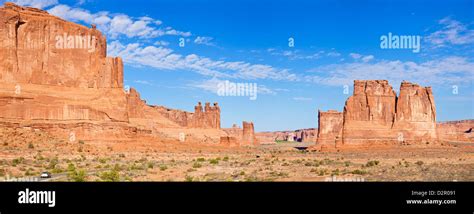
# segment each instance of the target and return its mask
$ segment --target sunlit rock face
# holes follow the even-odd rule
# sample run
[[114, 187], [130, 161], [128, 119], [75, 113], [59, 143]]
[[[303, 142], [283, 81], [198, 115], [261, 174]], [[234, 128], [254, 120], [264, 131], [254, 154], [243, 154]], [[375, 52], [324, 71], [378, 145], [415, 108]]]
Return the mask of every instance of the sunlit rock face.
[[87, 27], [60, 19], [42, 10], [26, 7], [21, 7], [11, 3], [6, 3], [0, 10], [0, 125], [14, 127], [33, 127], [44, 130], [61, 137], [94, 141], [107, 140], [115, 141], [124, 139], [133, 140], [164, 140], [177, 141], [180, 137], [194, 142], [219, 143], [220, 137], [226, 135], [220, 128], [220, 108], [216, 102], [212, 107], [208, 102], [203, 108], [199, 105], [197, 112], [191, 112], [150, 105], [140, 98], [139, 92], [132, 88], [127, 91], [123, 89], [123, 63], [120, 57], [106, 57], [107, 47], [106, 38], [93, 26]]
[[369, 143], [409, 143], [432, 142], [437, 139], [436, 128], [436, 110], [432, 91], [430, 87], [422, 87], [418, 85], [407, 82], [402, 82], [400, 88], [400, 94], [398, 97], [393, 89], [389, 84], [387, 80], [356, 80], [354, 83], [354, 94], [347, 100], [344, 108], [343, 145], [363, 145]]
[[343, 113], [334, 110], [330, 110], [325, 112], [320, 110], [318, 113], [318, 124], [319, 130], [317, 139], [317, 143], [321, 146], [337, 147], [338, 142], [339, 144], [342, 139], [343, 117]]

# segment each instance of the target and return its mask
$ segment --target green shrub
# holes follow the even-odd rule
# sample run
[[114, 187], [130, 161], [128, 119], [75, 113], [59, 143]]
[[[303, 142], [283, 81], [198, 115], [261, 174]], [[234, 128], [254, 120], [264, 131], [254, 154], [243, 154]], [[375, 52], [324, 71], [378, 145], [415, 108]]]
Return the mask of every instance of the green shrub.
[[112, 170], [108, 172], [104, 172], [99, 175], [101, 176], [99, 176], [102, 181], [115, 182], [119, 181], [120, 180], [120, 176], [118, 171], [116, 170]]
[[193, 180], [193, 177], [188, 175], [185, 176], [185, 181], [190, 182], [194, 181]]
[[149, 162], [148, 165], [148, 166], [149, 169], [153, 169], [154, 167], [154, 163], [153, 162]]
[[15, 159], [12, 160], [12, 165], [15, 166], [24, 162], [25, 159], [22, 157]]
[[68, 172], [72, 172], [76, 170], [76, 168], [74, 164], [73, 163], [69, 163], [67, 169]]
[[83, 170], [78, 170], [80, 171], [73, 170], [75, 171], [70, 171], [68, 174], [69, 180], [71, 180], [75, 182], [82, 182], [86, 181], [86, 172]]
[[344, 164], [346, 167], [350, 166], [351, 161], [350, 163], [350, 161], [345, 161]]
[[365, 166], [368, 167], [370, 167], [375, 166], [379, 164], [379, 161], [375, 160], [373, 161], [368, 161]]
[[192, 167], [195, 168], [201, 168], [202, 166], [200, 163], [196, 162], [195, 162]]
[[56, 157], [52, 159], [51, 159], [48, 165], [47, 169], [54, 169], [58, 163], [59, 161], [57, 157]]
[[363, 175], [367, 174], [367, 171], [357, 169], [355, 170], [354, 170], [351, 172], [352, 174]]

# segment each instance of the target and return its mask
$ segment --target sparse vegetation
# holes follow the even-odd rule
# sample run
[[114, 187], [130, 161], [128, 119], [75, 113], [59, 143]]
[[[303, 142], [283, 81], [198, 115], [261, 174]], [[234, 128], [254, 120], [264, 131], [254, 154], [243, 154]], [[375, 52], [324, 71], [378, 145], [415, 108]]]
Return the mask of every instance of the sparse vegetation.
[[209, 162], [210, 164], [214, 164], [215, 165], [219, 163], [219, 160], [217, 159], [213, 159], [209, 160]]
[[355, 169], [357, 170], [354, 170], [350, 173], [357, 175], [363, 175], [368, 174], [368, 172], [363, 170]]
[[82, 182], [86, 181], [86, 172], [83, 170], [77, 170], [79, 171], [73, 170], [75, 171], [70, 171], [68, 174], [69, 181], [70, 180], [76, 182]]
[[365, 165], [365, 167], [370, 167], [375, 166], [379, 164], [379, 161], [378, 160], [374, 160], [372, 161], [368, 161]]
[[115, 182], [120, 180], [120, 176], [118, 171], [114, 169], [113, 170], [106, 172], [101, 173], [100, 176], [99, 176], [102, 181]]

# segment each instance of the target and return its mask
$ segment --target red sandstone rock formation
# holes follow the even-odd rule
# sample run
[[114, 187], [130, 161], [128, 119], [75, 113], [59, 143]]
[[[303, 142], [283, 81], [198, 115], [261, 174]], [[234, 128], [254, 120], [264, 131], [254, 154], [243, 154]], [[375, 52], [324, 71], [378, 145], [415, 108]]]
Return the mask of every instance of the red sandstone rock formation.
[[[244, 146], [251, 147], [259, 145], [259, 141], [257, 139], [255, 135], [253, 122], [249, 122], [243, 121], [243, 128], [241, 128], [235, 125], [231, 128], [223, 129], [227, 134], [227, 136], [225, 137], [230, 137], [235, 139], [238, 143], [240, 146]], [[221, 144], [225, 145], [228, 144], [229, 139], [228, 138], [222, 138], [221, 136]], [[230, 141], [233, 142], [232, 138]]]
[[307, 129], [303, 129], [295, 130], [295, 137], [297, 142], [316, 142], [318, 133], [318, 129], [313, 128], [309, 128]]
[[354, 83], [354, 93], [346, 102], [344, 109], [344, 123], [343, 136], [344, 144], [350, 145], [354, 145], [367, 143], [367, 140], [372, 139], [383, 141], [395, 139], [392, 131], [392, 127], [395, 114], [396, 100], [396, 93], [388, 83], [386, 80], [378, 80], [360, 81], [356, 80]]
[[396, 118], [392, 129], [397, 130], [398, 137], [403, 136], [403, 141], [410, 142], [428, 142], [437, 138], [436, 127], [436, 111], [433, 94], [432, 93], [431, 87], [422, 87], [418, 85], [407, 82], [401, 82], [400, 93], [397, 101]]
[[136, 90], [132, 88], [129, 93], [123, 90], [123, 64], [121, 58], [106, 57], [106, 38], [95, 27], [89, 28], [63, 20], [38, 9], [17, 6], [7, 2], [0, 10], [0, 78], [0, 125], [5, 126], [23, 126], [39, 128], [62, 137], [67, 137], [72, 134], [78, 139], [87, 140], [116, 140], [124, 138], [139, 140], [141, 136], [152, 139], [172, 138], [177, 140], [180, 135], [203, 142], [217, 143], [224, 132], [220, 131], [220, 109], [216, 102], [212, 107], [207, 103], [204, 111], [194, 113], [147, 105]]
[[256, 138], [257, 138], [259, 142], [267, 144], [274, 143], [277, 141], [286, 141], [293, 142], [291, 141], [300, 142], [316, 142], [316, 140], [318, 133], [318, 129], [312, 128], [309, 128], [305, 129], [301, 129], [293, 131], [286, 131], [264, 132], [260, 132], [256, 133]]
[[253, 122], [248, 122], [244, 121], [243, 124], [243, 129], [242, 134], [243, 132], [242, 144], [240, 145], [249, 146], [255, 146], [259, 143], [257, 143], [257, 139], [255, 137], [254, 126]]
[[432, 142], [436, 140], [436, 112], [431, 87], [423, 88], [415, 84], [405, 82], [401, 83], [400, 94], [398, 98], [392, 88], [386, 80], [377, 80], [357, 81], [354, 81], [354, 95], [347, 100], [344, 109], [343, 140], [344, 145], [348, 146], [367, 145], [373, 143], [391, 143]]
[[240, 145], [237, 140], [236, 137], [226, 136], [220, 138], [220, 144], [227, 147], [235, 147], [240, 146]]
[[319, 130], [318, 135], [317, 142], [319, 146], [336, 147], [340, 144], [342, 139], [343, 117], [343, 113], [335, 110], [330, 110], [326, 112], [318, 111], [318, 124]]
[[467, 142], [474, 143], [474, 120], [463, 120], [461, 121], [457, 121], [441, 122], [437, 124], [437, 133], [440, 140], [446, 142]]
[[209, 102], [205, 103], [204, 112], [201, 104], [200, 101], [196, 107], [195, 105], [195, 111], [194, 113], [188, 122], [189, 125], [190, 123], [190, 127], [209, 128], [214, 128], [219, 129], [220, 127], [220, 108], [217, 103], [214, 103], [212, 107], [211, 107]]
[[[89, 88], [121, 88], [123, 83], [123, 70], [121, 58], [106, 58], [106, 39], [99, 31], [66, 21], [50, 15], [46, 12], [38, 9], [20, 7], [11, 3], [5, 3], [5, 7], [0, 10], [0, 47], [1, 51], [0, 56], [0, 81], [11, 83], [26, 83], [72, 87]], [[66, 38], [63, 45], [58, 45], [59, 41]]]

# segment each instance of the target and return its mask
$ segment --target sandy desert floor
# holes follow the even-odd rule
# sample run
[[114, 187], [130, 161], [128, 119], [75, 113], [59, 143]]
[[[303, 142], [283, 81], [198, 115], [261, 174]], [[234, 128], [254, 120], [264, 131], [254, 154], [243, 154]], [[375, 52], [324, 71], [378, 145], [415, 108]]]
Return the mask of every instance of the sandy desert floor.
[[260, 146], [256, 148], [229, 148], [212, 145], [200, 145], [172, 142], [168, 143], [114, 142], [93, 143], [81, 141], [73, 143], [52, 138], [45, 133], [26, 130], [0, 129], [0, 180], [22, 178], [38, 178], [41, 172], [48, 171], [53, 177], [42, 181], [325, 181], [329, 180], [364, 181], [474, 181], [474, 143], [427, 147], [406, 146], [388, 149], [365, 149], [334, 152], [316, 152], [300, 151], [294, 147], [310, 145], [291, 142]]

